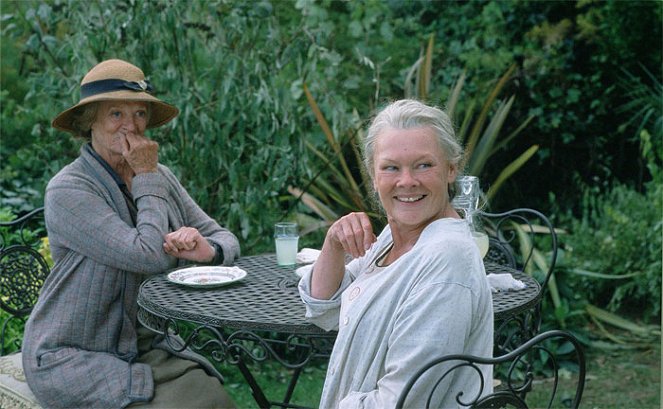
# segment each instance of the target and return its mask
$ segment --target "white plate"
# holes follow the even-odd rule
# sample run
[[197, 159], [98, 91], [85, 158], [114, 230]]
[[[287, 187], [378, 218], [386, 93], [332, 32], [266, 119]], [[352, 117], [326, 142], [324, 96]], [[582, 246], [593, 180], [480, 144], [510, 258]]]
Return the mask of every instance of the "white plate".
[[193, 287], [215, 287], [227, 285], [242, 280], [247, 274], [245, 271], [235, 266], [230, 267], [218, 266], [199, 266], [180, 269], [172, 272], [167, 275], [167, 279], [173, 283]]

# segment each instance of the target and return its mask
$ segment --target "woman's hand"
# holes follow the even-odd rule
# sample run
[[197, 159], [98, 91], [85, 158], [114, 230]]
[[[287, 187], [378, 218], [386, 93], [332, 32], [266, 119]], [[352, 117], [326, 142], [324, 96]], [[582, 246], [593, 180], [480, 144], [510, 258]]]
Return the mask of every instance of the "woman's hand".
[[328, 231], [325, 241], [328, 244], [342, 249], [354, 258], [360, 257], [366, 254], [366, 252], [376, 240], [369, 217], [364, 212], [355, 212], [342, 217], [333, 224]]
[[122, 154], [124, 158], [135, 174], [148, 173], [157, 171], [158, 155], [158, 144], [155, 142], [141, 135], [138, 135], [132, 132], [128, 132], [125, 136], [123, 145]]
[[367, 251], [376, 240], [369, 218], [365, 213], [350, 213], [336, 221], [328, 230], [320, 255], [314, 265], [311, 280], [311, 296], [320, 299], [329, 299], [338, 289], [342, 281], [345, 270], [345, 253], [350, 254], [354, 258], [365, 255]]
[[197, 229], [190, 227], [181, 227], [180, 229], [165, 235], [163, 247], [165, 252], [170, 255], [182, 259], [190, 260], [190, 261], [207, 263], [213, 260], [216, 252], [206, 239], [201, 235]]

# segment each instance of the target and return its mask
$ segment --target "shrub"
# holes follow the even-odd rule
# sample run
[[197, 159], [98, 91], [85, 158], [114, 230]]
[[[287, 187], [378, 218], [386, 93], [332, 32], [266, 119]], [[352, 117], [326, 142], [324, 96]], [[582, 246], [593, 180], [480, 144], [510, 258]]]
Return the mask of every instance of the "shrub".
[[587, 189], [582, 201], [583, 213], [581, 219], [568, 219], [568, 226], [571, 233], [563, 237], [567, 259], [564, 264], [570, 273], [567, 277], [574, 292], [583, 296], [588, 303], [616, 312], [634, 312], [648, 321], [661, 315], [661, 258], [662, 238], [663, 187], [659, 184], [652, 184], [646, 193], [642, 194], [624, 185], [618, 185], [606, 194], [596, 195], [593, 189]]

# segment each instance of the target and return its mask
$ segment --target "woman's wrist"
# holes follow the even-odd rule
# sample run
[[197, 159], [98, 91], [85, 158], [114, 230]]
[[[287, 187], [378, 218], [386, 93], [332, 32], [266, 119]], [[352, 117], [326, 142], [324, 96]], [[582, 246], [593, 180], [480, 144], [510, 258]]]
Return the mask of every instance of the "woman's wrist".
[[223, 249], [216, 243], [210, 240], [207, 241], [214, 252], [212, 257], [208, 262], [209, 264], [216, 265], [220, 265], [222, 264], [224, 260]]

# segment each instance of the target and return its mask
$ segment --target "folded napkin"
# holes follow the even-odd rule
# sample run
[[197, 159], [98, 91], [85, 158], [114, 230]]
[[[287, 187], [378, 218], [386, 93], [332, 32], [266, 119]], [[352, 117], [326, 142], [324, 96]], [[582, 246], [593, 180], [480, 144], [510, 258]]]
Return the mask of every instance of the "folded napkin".
[[296, 262], [299, 264], [307, 264], [300, 267], [295, 270], [295, 274], [300, 277], [308, 270], [312, 268], [312, 264], [316, 261], [321, 252], [320, 250], [309, 248], [302, 248], [298, 253], [296, 257]]
[[520, 280], [514, 279], [512, 275], [507, 273], [497, 274], [490, 273], [486, 276], [489, 284], [493, 293], [501, 291], [505, 291], [525, 289], [526, 285]]
[[321, 252], [320, 250], [309, 248], [302, 248], [298, 253], [296, 257], [296, 262], [301, 264], [305, 264], [314, 263], [317, 259]]
[[307, 264], [296, 269], [295, 272], [295, 273], [298, 277], [302, 277], [308, 270], [312, 269], [313, 264]]

